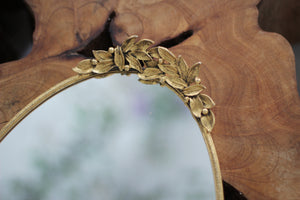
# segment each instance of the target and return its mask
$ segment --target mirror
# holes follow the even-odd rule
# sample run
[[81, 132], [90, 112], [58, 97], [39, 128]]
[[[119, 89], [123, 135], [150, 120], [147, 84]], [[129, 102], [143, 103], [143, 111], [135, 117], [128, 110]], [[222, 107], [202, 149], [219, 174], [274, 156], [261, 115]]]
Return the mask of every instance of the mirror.
[[136, 75], [124, 76], [118, 74], [102, 79], [90, 79], [74, 86], [56, 95], [36, 109], [17, 126], [12, 131], [2, 142], [0, 146], [0, 189], [1, 199], [14, 200], [23, 199], [103, 199], [107, 200], [164, 199], [180, 200], [187, 199], [216, 199], [213, 172], [205, 144], [196, 122], [189, 111], [179, 97], [168, 88], [157, 85], [150, 86], [138, 83]]
[[[14, 127], [32, 111], [48, 99], [67, 88], [83, 81], [94, 77], [99, 78], [103, 78], [117, 73], [124, 75], [137, 74], [141, 83], [153, 85], [158, 84], [166, 87], [175, 93], [184, 103], [200, 129], [207, 148], [212, 167], [215, 189], [216, 200], [224, 200], [222, 181], [219, 163], [215, 147], [211, 135], [215, 122], [215, 117], [212, 109], [215, 105], [214, 101], [207, 95], [201, 92], [207, 88], [201, 83], [200, 74], [200, 67], [202, 63], [198, 62], [189, 67], [186, 62], [180, 55], [177, 57], [165, 47], [157, 46], [151, 47], [154, 43], [152, 40], [146, 39], [137, 40], [138, 36], [134, 35], [126, 39], [121, 46], [111, 47], [106, 51], [100, 50], [92, 50], [94, 58], [81, 60], [73, 69], [78, 75], [67, 79], [54, 86], [31, 102], [15, 115], [0, 131], [0, 142], [4, 139]], [[89, 130], [89, 121], [82, 117], [83, 125], [78, 128], [85, 127], [84, 131]], [[114, 127], [119, 127], [118, 125], [124, 123], [127, 127], [127, 122], [133, 118], [126, 115], [126, 119], [119, 123], [114, 123]], [[72, 158], [74, 154], [81, 153], [81, 151], [76, 151], [61, 160], [64, 162]], [[94, 111], [96, 106], [88, 102], [84, 101], [82, 102]], [[120, 107], [115, 117], [128, 112], [123, 112], [123, 108], [127, 105]], [[171, 111], [161, 119], [171, 119], [173, 116]], [[113, 98], [123, 102], [119, 93], [115, 93]], [[156, 131], [156, 123], [150, 126], [150, 132]], [[164, 110], [166, 106], [160, 106], [163, 99], [157, 105], [160, 109]], [[138, 101], [134, 103], [135, 107], [142, 102]], [[156, 116], [155, 121], [164, 121]], [[143, 153], [137, 147], [138, 155]], [[109, 83], [104, 87], [112, 88]], [[59, 118], [55, 118], [55, 127]], [[104, 124], [111, 123], [110, 119]], [[85, 137], [79, 142], [86, 141]], [[87, 141], [86, 146], [91, 147]], [[26, 187], [31, 184], [25, 184], [25, 189]], [[77, 95], [82, 97], [83, 93]], [[173, 171], [168, 168], [168, 172]], [[57, 173], [54, 172], [52, 178]], [[90, 91], [88, 93], [96, 91], [96, 90]], [[131, 175], [140, 175], [134, 173]], [[104, 94], [102, 97], [107, 98]], [[170, 105], [168, 101], [166, 105]], [[138, 119], [135, 123], [140, 127], [137, 123]], [[163, 188], [159, 187], [159, 191]], [[45, 187], [42, 191], [46, 191]], [[127, 196], [127, 192], [123, 193]], [[185, 132], [189, 129], [184, 129]], [[72, 166], [72, 163], [67, 166]], [[160, 192], [156, 194], [160, 195]], [[74, 194], [74, 197], [78, 195]]]

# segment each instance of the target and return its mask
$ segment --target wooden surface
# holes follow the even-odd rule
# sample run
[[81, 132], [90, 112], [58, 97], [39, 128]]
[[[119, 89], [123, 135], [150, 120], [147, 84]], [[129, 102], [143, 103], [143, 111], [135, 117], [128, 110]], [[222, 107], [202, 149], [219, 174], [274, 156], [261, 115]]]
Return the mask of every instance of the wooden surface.
[[129, 35], [136, 34], [143, 38], [148, 38], [171, 47], [171, 51], [177, 55], [181, 55], [191, 64], [200, 60], [207, 66], [202, 68], [201, 78], [217, 105], [214, 109], [216, 116], [216, 126], [213, 132], [213, 137], [219, 157], [223, 179], [245, 194], [248, 199], [297, 199], [300, 195], [300, 102], [296, 87], [294, 55], [289, 44], [281, 35], [262, 31], [257, 24], [258, 14], [256, 6], [259, 0], [214, 0], [163, 1], [151, 0], [106, 1], [84, 0], [49, 0], [45, 1], [29, 0], [28, 2], [34, 13], [36, 25], [32, 52], [24, 59], [0, 65], [0, 127], [4, 126], [17, 112], [36, 97], [57, 83], [75, 74], [71, 68], [86, 55], [90, 48], [107, 48], [112, 40], [114, 45], [119, 43]]

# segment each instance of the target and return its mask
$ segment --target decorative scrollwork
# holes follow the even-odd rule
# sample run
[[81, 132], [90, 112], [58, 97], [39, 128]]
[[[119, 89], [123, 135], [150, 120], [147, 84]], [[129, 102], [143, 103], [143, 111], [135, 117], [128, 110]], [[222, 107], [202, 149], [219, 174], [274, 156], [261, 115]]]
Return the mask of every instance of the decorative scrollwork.
[[199, 77], [201, 62], [195, 63], [193, 66], [189, 67], [181, 56], [177, 57], [170, 51], [166, 48], [160, 46], [151, 48], [149, 47], [155, 43], [148, 39], [144, 39], [137, 41], [138, 36], [134, 35], [124, 41], [121, 46], [111, 47], [107, 51], [99, 50], [94, 50], [93, 54], [95, 58], [82, 60], [72, 69], [79, 74], [88, 74], [92, 73], [97, 74], [105, 74], [114, 71], [114, 72], [118, 71], [121, 73], [137, 73], [140, 81], [146, 84], [161, 84], [162, 86], [166, 84], [173, 89], [183, 98], [193, 114], [207, 131], [211, 132], [215, 123], [215, 118], [211, 108], [215, 106], [214, 101], [207, 95], [201, 93], [206, 87], [201, 84], [201, 80]]

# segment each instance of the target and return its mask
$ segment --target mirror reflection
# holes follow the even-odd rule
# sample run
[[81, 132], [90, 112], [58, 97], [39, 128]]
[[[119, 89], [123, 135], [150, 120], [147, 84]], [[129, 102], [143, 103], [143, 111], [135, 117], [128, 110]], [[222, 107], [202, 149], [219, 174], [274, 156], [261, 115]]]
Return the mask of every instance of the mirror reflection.
[[12, 131], [3, 141], [0, 146], [0, 191], [1, 199], [16, 200], [85, 199], [122, 200], [184, 200], [215, 199], [213, 176], [208, 154], [199, 128], [189, 111], [181, 100], [171, 91], [158, 85], [146, 85], [138, 83], [136, 75], [126, 76], [121, 76], [117, 74], [103, 79], [91, 79], [71, 87], [53, 97], [35, 110], [18, 125]]

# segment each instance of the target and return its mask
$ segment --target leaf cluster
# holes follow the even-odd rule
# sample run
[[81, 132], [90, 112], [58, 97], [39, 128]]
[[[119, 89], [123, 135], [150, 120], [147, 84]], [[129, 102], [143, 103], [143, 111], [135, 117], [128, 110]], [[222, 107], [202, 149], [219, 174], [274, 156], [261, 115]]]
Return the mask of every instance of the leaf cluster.
[[209, 132], [211, 132], [215, 123], [215, 117], [213, 113], [210, 109], [216, 105], [209, 96], [201, 93], [205, 89], [205, 86], [201, 84], [201, 79], [199, 78], [201, 62], [196, 63], [190, 67], [189, 67], [184, 59], [180, 56], [178, 58], [170, 51], [166, 48], [160, 46], [156, 47], [150, 48], [154, 43], [152, 40], [144, 39], [137, 41], [138, 36], [134, 35], [125, 40], [122, 45], [114, 48], [110, 47], [108, 51], [98, 50], [93, 50], [94, 59], [87, 59], [80, 61], [76, 67], [72, 69], [79, 74], [88, 74], [92, 73], [99, 74], [103, 74], [108, 73], [113, 70], [117, 70], [121, 72], [137, 72], [141, 82], [147, 84], [155, 84], [159, 83], [162, 85], [167, 84], [182, 95], [194, 116], [198, 119], [204, 128]]

